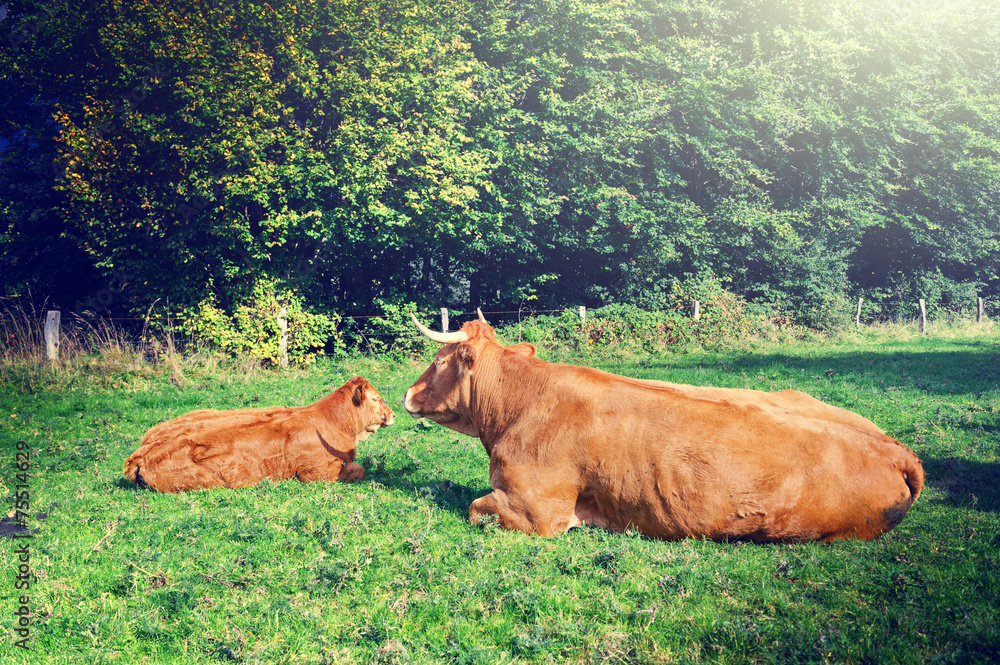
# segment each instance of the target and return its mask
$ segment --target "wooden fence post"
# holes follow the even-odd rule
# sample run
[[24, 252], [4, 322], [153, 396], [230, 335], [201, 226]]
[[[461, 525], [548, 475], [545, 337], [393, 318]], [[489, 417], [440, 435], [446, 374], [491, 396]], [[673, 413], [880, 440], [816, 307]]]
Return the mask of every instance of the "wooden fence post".
[[860, 317], [861, 315], [863, 298], [859, 297], [857, 308], [856, 319], [856, 326], [860, 326]]
[[982, 297], [978, 297], [977, 301], [977, 315], [976, 319], [977, 323], [982, 323], [984, 314], [984, 301]]
[[582, 323], [585, 323], [586, 315], [586, 307], [584, 306], [579, 306], [579, 314]]
[[58, 360], [60, 339], [60, 319], [61, 315], [60, 311], [55, 310], [51, 310], [47, 312], [44, 334], [46, 346], [46, 354], [49, 361], [54, 361]]
[[919, 333], [926, 333], [926, 314], [925, 299], [919, 299], [920, 316], [919, 319]]
[[289, 362], [287, 349], [288, 341], [287, 310], [284, 306], [279, 309], [277, 320], [280, 332], [278, 354], [279, 352], [279, 365], [282, 367], [288, 367]]
[[692, 312], [693, 320], [698, 321], [700, 318], [700, 302], [694, 299], [693, 304], [693, 310]]
[[448, 332], [449, 324], [448, 312], [447, 308], [441, 308], [441, 322], [442, 332]]

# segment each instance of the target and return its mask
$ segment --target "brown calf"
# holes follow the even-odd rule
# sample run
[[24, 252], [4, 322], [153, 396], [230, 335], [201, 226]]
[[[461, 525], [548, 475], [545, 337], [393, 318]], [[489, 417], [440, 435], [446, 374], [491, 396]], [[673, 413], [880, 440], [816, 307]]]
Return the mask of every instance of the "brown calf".
[[242, 487], [256, 484], [266, 478], [277, 480], [296, 478], [303, 481], [354, 481], [364, 478], [364, 469], [354, 462], [357, 442], [365, 439], [379, 428], [393, 424], [394, 414], [366, 379], [355, 377], [326, 397], [309, 406], [298, 408], [279, 407], [228, 411], [198, 410], [152, 427], [145, 435], [138, 450], [125, 461], [124, 475], [139, 485], [163, 492], [175, 492], [208, 487]]

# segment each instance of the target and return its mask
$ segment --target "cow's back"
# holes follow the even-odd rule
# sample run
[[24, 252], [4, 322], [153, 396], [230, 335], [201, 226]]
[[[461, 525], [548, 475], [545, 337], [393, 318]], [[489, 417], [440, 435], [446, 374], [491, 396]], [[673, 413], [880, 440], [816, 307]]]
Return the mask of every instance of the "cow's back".
[[790, 415], [810, 417], [817, 420], [840, 423], [870, 432], [883, 433], [881, 429], [871, 421], [858, 414], [824, 402], [805, 393], [791, 389], [774, 392], [769, 392], [747, 389], [694, 386], [647, 379], [632, 379], [621, 377], [625, 380], [655, 389], [664, 390], [701, 400], [731, 404], [735, 406], [753, 406], [773, 410], [776, 415], [783, 413]]
[[795, 391], [774, 393], [720, 388], [701, 388], [664, 382], [637, 380], [586, 370], [582, 372], [554, 373], [550, 401], [550, 416], [537, 419], [541, 435], [549, 438], [544, 466], [581, 477], [576, 520], [619, 530], [634, 528], [654, 537], [677, 538], [699, 533], [718, 539], [805, 540], [876, 536], [896, 524], [919, 493], [923, 475], [915, 455], [868, 420]]

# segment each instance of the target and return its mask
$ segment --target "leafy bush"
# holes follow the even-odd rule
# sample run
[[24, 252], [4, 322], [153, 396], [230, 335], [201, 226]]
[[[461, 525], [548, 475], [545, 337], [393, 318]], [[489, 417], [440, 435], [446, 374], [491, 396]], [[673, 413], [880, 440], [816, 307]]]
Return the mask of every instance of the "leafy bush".
[[617, 347], [621, 348], [636, 347], [644, 351], [650, 351], [667, 344], [680, 342], [686, 335], [686, 326], [674, 312], [670, 311], [649, 312], [628, 304], [613, 304], [595, 310], [589, 315], [583, 327], [587, 346], [592, 347]]
[[800, 300], [796, 313], [796, 321], [804, 325], [826, 332], [832, 332], [842, 330], [848, 327], [853, 319], [850, 301], [843, 295], [838, 293], [822, 292], [816, 292], [812, 298]]
[[[915, 320], [919, 314], [919, 300], [924, 299], [928, 320], [951, 321], [975, 316], [979, 294], [984, 292], [985, 286], [979, 282], [954, 280], [943, 275], [938, 269], [911, 276], [898, 275], [889, 287], [863, 290], [859, 296], [863, 298], [862, 309], [862, 323], [886, 321], [900, 322]], [[987, 297], [987, 311], [992, 301]]]
[[[636, 353], [660, 353], [700, 347], [712, 349], [741, 345], [753, 339], [772, 339], [780, 334], [797, 329], [773, 306], [747, 303], [743, 298], [726, 290], [714, 275], [708, 274], [675, 282], [661, 291], [658, 310], [646, 310], [631, 304], [616, 303], [587, 312], [586, 320], [582, 323], [576, 310], [568, 310], [556, 315], [536, 317], [505, 329], [501, 334], [508, 339], [528, 341], [558, 352], [598, 351]], [[695, 321], [692, 315], [692, 305], [696, 299], [700, 304], [700, 317]]]
[[498, 331], [499, 335], [509, 342], [526, 342], [545, 347], [578, 350], [585, 347], [584, 340], [584, 335], [578, 311], [566, 310], [553, 315], [544, 315], [529, 317]]
[[775, 259], [774, 266], [778, 274], [772, 299], [786, 307], [792, 319], [798, 324], [826, 332], [832, 332], [846, 329], [852, 321], [852, 313], [848, 298], [847, 260], [850, 250], [842, 247], [838, 248], [820, 238], [789, 252], [785, 260]]
[[[705, 348], [714, 349], [729, 345], [737, 346], [754, 339], [772, 339], [788, 331], [795, 331], [796, 327], [778, 306], [766, 303], [748, 303], [744, 297], [728, 291], [714, 274], [707, 273], [694, 276], [689, 275], [685, 280], [675, 283], [668, 296], [666, 309], [676, 313], [689, 322], [692, 329], [690, 340]], [[690, 315], [692, 304], [696, 299], [700, 304], [700, 319], [694, 322]]]
[[290, 290], [279, 290], [273, 281], [262, 280], [254, 286], [249, 301], [239, 305], [230, 313], [219, 307], [213, 299], [202, 300], [195, 308], [185, 309], [179, 316], [179, 329], [194, 341], [205, 343], [230, 355], [255, 358], [273, 366], [280, 363], [279, 343], [281, 333], [278, 322], [279, 311], [284, 307], [287, 326], [287, 355], [290, 363], [302, 365], [310, 363], [329, 346], [335, 354], [344, 350], [342, 336], [337, 332], [338, 314], [325, 315], [312, 313], [305, 310], [301, 299]]
[[923, 273], [916, 278], [917, 288], [920, 295], [925, 301], [927, 309], [927, 316], [932, 319], [946, 319], [967, 318], [976, 311], [977, 294], [982, 291], [983, 285], [977, 282], [962, 282], [950, 279], [942, 274], [940, 270], [935, 271]]
[[350, 337], [349, 341], [354, 348], [377, 355], [386, 354], [396, 356], [418, 356], [436, 345], [416, 331], [410, 318], [411, 314], [418, 315], [417, 304], [411, 302], [395, 303], [376, 298], [373, 304], [381, 310], [381, 315], [364, 320], [358, 326], [354, 320], [349, 321]]

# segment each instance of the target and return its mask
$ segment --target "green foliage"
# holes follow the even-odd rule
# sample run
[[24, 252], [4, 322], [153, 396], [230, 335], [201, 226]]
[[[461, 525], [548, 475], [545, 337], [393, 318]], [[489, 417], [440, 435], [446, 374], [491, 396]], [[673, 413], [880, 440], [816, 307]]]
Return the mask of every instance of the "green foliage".
[[[128, 295], [140, 305], [158, 297], [189, 306], [213, 296], [224, 302], [241, 301], [256, 277], [279, 278], [315, 301], [317, 282], [336, 285], [340, 301], [369, 303], [380, 291], [372, 282], [405, 283], [415, 251], [431, 257], [449, 240], [453, 245], [481, 236], [495, 220], [470, 208], [485, 186], [489, 153], [473, 143], [465, 123], [473, 103], [476, 64], [459, 34], [458, 6], [419, 3], [289, 0], [266, 4], [238, 1], [210, 5], [95, 2], [83, 23], [67, 6], [51, 5], [28, 39], [4, 59], [11, 104], [21, 102], [47, 125], [36, 132], [56, 137], [36, 146], [37, 154], [5, 154], [12, 178], [15, 158], [36, 160], [49, 175], [68, 232], [86, 247], [96, 265], [108, 271], [127, 269], [134, 276]], [[27, 220], [16, 220], [15, 234]]]
[[645, 352], [664, 351], [671, 348], [683, 348], [692, 342], [696, 334], [696, 323], [691, 319], [690, 314], [672, 310], [664, 310], [651, 312], [624, 305], [611, 305], [595, 310], [585, 326], [586, 341], [588, 346], [597, 349], [623, 349], [636, 348]]
[[[642, 355], [687, 352], [697, 348], [714, 349], [738, 347], [794, 335], [799, 331], [773, 306], [749, 304], [741, 297], [726, 290], [714, 275], [704, 274], [673, 283], [657, 294], [656, 309], [643, 309], [631, 304], [618, 303], [586, 311], [586, 320], [581, 322], [577, 310], [567, 310], [555, 315], [533, 317], [502, 329], [500, 334], [507, 340], [523, 340], [542, 346], [562, 358], [571, 353], [593, 353], [599, 357], [620, 354]], [[699, 301], [700, 312], [698, 320], [693, 319], [693, 301]]]
[[916, 282], [917, 292], [927, 305], [927, 315], [930, 319], [947, 320], [960, 317], [967, 318], [973, 315], [976, 311], [977, 297], [982, 291], [983, 285], [979, 283], [965, 282], [958, 282], [943, 275], [940, 270], [932, 272], [926, 272], [917, 276]]
[[[842, 0], [657, 0], [516, 2], [467, 0], [279, 0], [275, 2], [163, 3], [99, 0], [82, 15], [66, 3], [30, 2], [9, 4], [4, 22], [11, 48], [0, 51], [0, 243], [3, 289], [18, 292], [28, 284], [74, 298], [101, 278], [126, 273], [121, 296], [140, 311], [158, 298], [189, 307], [213, 297], [229, 311], [248, 299], [256, 278], [279, 279], [315, 307], [377, 314], [375, 302], [463, 307], [485, 304], [595, 307], [622, 302], [652, 310], [682, 275], [712, 272], [748, 301], [774, 304], [798, 324], [825, 329], [843, 328], [848, 293], [890, 292], [938, 273], [955, 284], [980, 284], [988, 298], [1000, 294], [1000, 92], [1000, 75], [989, 55], [1000, 49], [1000, 5], [990, 0], [846, 2]], [[82, 287], [68, 278], [85, 266], [90, 272]]]
[[210, 299], [204, 300], [195, 307], [183, 311], [179, 316], [179, 330], [197, 344], [204, 344], [233, 356], [257, 359], [273, 366], [279, 364], [281, 331], [278, 321], [280, 312], [284, 309], [287, 328], [287, 355], [290, 363], [304, 365], [313, 362], [318, 354], [326, 350], [335, 353], [343, 353], [344, 347], [341, 335], [337, 330], [338, 316], [317, 314], [306, 311], [300, 297], [290, 290], [277, 288], [275, 282], [262, 280], [255, 285], [247, 302], [239, 305], [229, 314]]
[[411, 303], [398, 304], [379, 300], [373, 303], [380, 310], [382, 314], [358, 322], [352, 327], [350, 344], [355, 349], [376, 355], [387, 354], [398, 358], [419, 356], [438, 346], [417, 332], [409, 316], [418, 314], [417, 304]]
[[552, 353], [576, 352], [586, 347], [586, 339], [583, 326], [577, 310], [565, 310], [553, 315], [542, 315], [532, 316], [521, 319], [515, 324], [500, 327], [497, 331], [498, 337], [505, 343], [529, 342]]
[[[919, 314], [919, 300], [924, 299], [928, 319], [945, 322], [971, 318], [975, 316], [979, 298], [984, 291], [984, 285], [977, 282], [956, 281], [945, 276], [939, 270], [908, 275], [898, 274], [892, 279], [888, 288], [862, 290], [862, 322], [893, 321], [909, 321], [917, 318]], [[986, 306], [987, 312], [996, 310], [992, 300], [987, 297]]]

